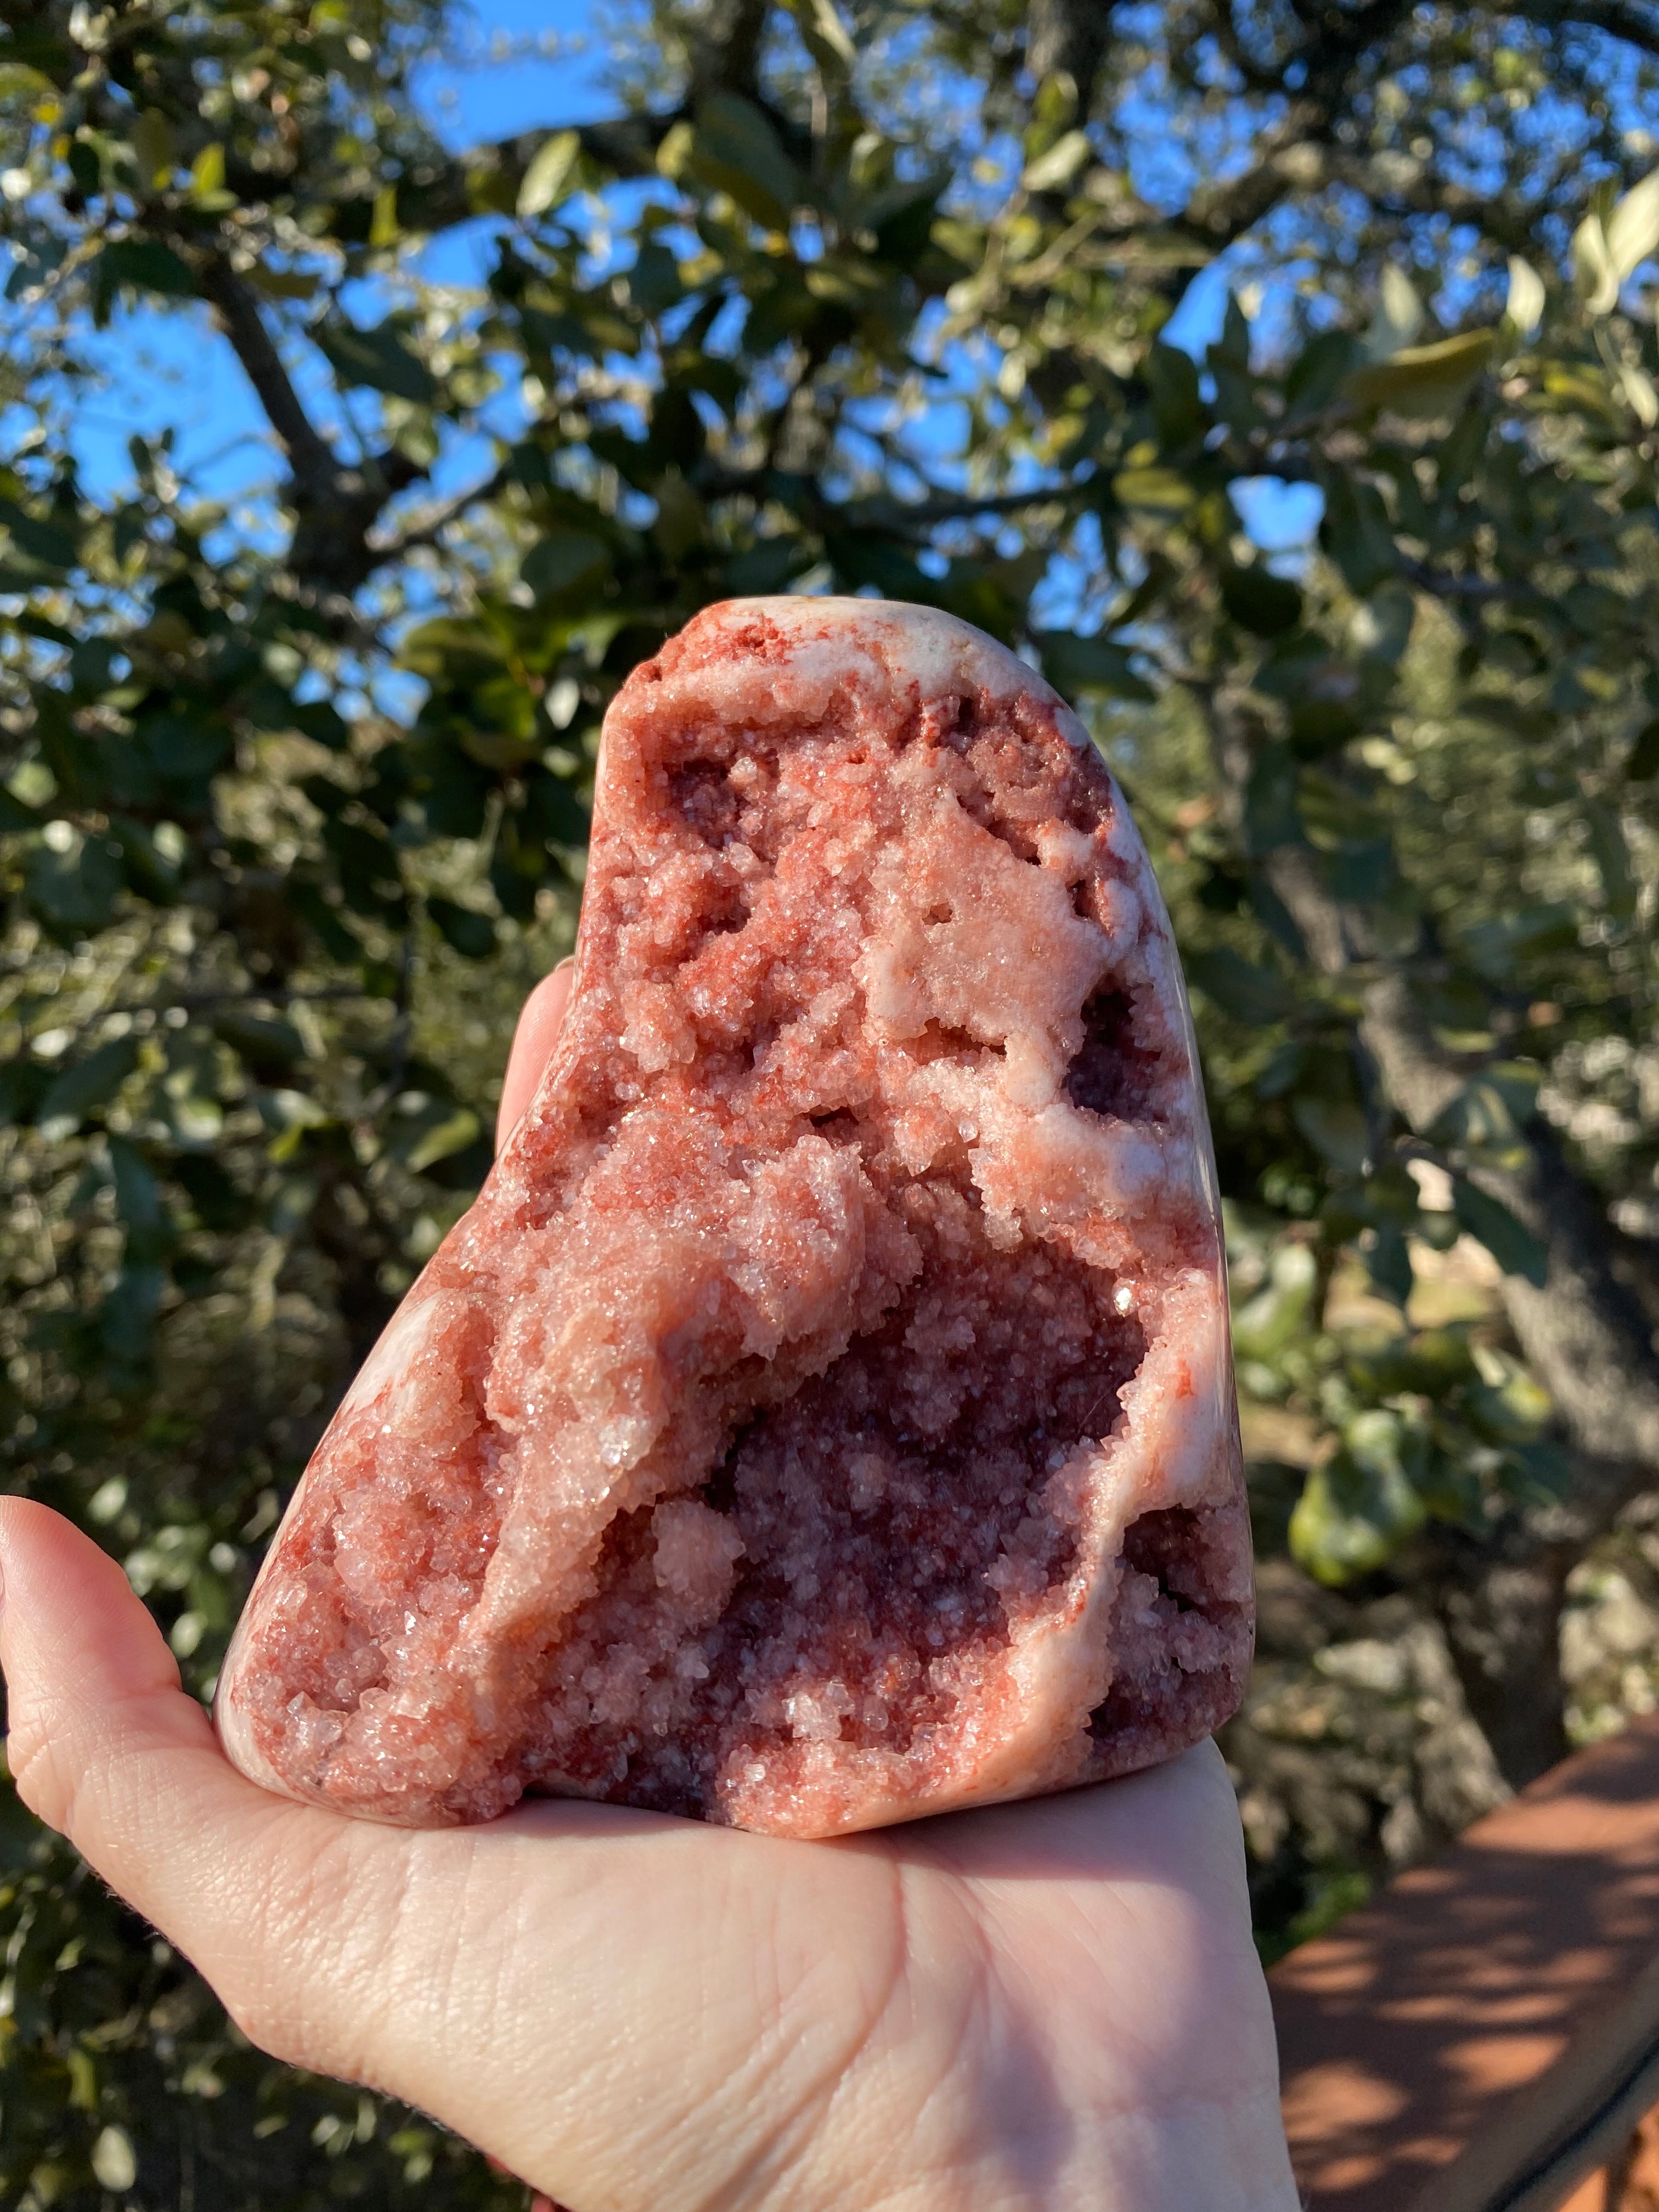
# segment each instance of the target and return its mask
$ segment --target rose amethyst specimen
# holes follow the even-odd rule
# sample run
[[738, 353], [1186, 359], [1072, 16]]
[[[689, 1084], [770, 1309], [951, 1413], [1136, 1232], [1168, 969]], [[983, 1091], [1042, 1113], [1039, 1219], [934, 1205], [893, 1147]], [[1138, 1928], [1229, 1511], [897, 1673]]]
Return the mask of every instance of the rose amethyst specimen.
[[1251, 1582], [1213, 1175], [1184, 996], [1165, 914], [1123, 800], [1071, 712], [1018, 658], [945, 615], [883, 602], [788, 599], [714, 606], [628, 679], [606, 721], [572, 1002], [551, 1065], [482, 1194], [407, 1297], [325, 1437], [268, 1558], [223, 1671], [217, 1722], [232, 1758], [267, 1786], [380, 1820], [427, 1825], [488, 1819], [529, 1790], [600, 1798], [794, 1837], [820, 1837], [1121, 1774], [1170, 1757], [1235, 1710], [1252, 1642]]

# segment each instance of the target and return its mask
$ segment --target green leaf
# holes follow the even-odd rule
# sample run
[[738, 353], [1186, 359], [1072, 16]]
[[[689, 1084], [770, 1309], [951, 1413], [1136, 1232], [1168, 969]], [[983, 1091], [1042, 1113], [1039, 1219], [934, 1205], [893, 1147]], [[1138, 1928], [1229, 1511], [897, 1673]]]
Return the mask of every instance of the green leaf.
[[1184, 447], [1205, 428], [1206, 417], [1198, 363], [1184, 349], [1155, 342], [1146, 355], [1142, 369], [1152, 402], [1154, 419], [1160, 444], [1166, 453], [1173, 453]]
[[1548, 1260], [1546, 1246], [1501, 1202], [1462, 1177], [1453, 1182], [1454, 1213], [1462, 1228], [1487, 1249], [1506, 1274], [1522, 1277], [1540, 1291], [1547, 1282]]
[[1373, 1285], [1386, 1297], [1403, 1309], [1413, 1287], [1413, 1272], [1409, 1247], [1404, 1231], [1397, 1222], [1388, 1220], [1375, 1224], [1370, 1241], [1362, 1249], [1362, 1256]]
[[517, 214], [521, 221], [532, 221], [554, 206], [562, 197], [580, 152], [580, 137], [574, 130], [555, 132], [541, 145], [526, 168], [517, 198]]
[[0, 498], [0, 519], [16, 552], [28, 560], [60, 572], [72, 568], [79, 557], [76, 542], [58, 524], [35, 518], [11, 500]]
[[3, 786], [0, 786], [0, 836], [40, 830], [42, 825], [40, 813], [15, 798]]
[[1249, 375], [1250, 367], [1251, 325], [1235, 292], [1229, 290], [1221, 334], [1206, 349], [1207, 364], [1212, 368], [1226, 368], [1241, 377]]
[[102, 930], [110, 921], [115, 900], [122, 889], [120, 855], [107, 840], [77, 836], [63, 852], [41, 843], [31, 852], [26, 863], [25, 890], [30, 906], [59, 941]]
[[1085, 131], [1074, 129], [1063, 134], [1051, 147], [1026, 165], [1020, 179], [1022, 189], [1033, 193], [1048, 192], [1065, 188], [1090, 158], [1093, 149]]
[[769, 121], [757, 106], [734, 93], [720, 92], [708, 94], [698, 109], [695, 137], [696, 165], [699, 172], [731, 195], [756, 220], [769, 229], [786, 229], [792, 212], [805, 196], [801, 179], [783, 149]]
[[302, 1151], [307, 1133], [327, 1127], [331, 1118], [326, 1107], [308, 1094], [286, 1086], [258, 1091], [255, 1103], [264, 1126], [274, 1133], [267, 1148], [269, 1159], [279, 1165], [291, 1161]]
[[1264, 1026], [1284, 1019], [1293, 1008], [1294, 998], [1283, 980], [1272, 970], [1254, 963], [1230, 947], [1188, 953], [1184, 963], [1188, 981], [1203, 991], [1221, 1011], [1253, 1026]]
[[51, 79], [39, 70], [21, 63], [10, 62], [0, 64], [0, 101], [8, 104], [25, 100], [32, 102], [51, 94], [54, 89]]
[[1361, 408], [1385, 406], [1411, 418], [1433, 418], [1452, 412], [1490, 361], [1497, 333], [1489, 330], [1467, 332], [1426, 345], [1403, 349], [1385, 361], [1365, 364], [1350, 372], [1343, 388], [1347, 397]]
[[1583, 300], [1586, 311], [1592, 316], [1606, 315], [1617, 305], [1621, 279], [1611, 257], [1601, 211], [1594, 209], [1578, 224], [1571, 241], [1571, 265], [1574, 292]]
[[1113, 480], [1112, 489], [1121, 505], [1170, 517], [1184, 514], [1195, 500], [1194, 488], [1188, 477], [1173, 468], [1139, 467], [1121, 471]]
[[544, 841], [556, 845], [580, 848], [586, 842], [591, 825], [588, 814], [567, 781], [540, 769], [526, 778], [524, 812], [526, 824]]
[[1381, 275], [1379, 303], [1363, 345], [1366, 358], [1373, 362], [1389, 359], [1411, 344], [1422, 327], [1425, 314], [1419, 295], [1409, 278], [1395, 262], [1386, 263]]
[[1638, 732], [1626, 759], [1624, 773], [1627, 780], [1633, 781], [1650, 781], [1659, 770], [1659, 714], [1649, 719]]
[[404, 1094], [398, 1102], [388, 1127], [387, 1149], [413, 1173], [422, 1173], [473, 1145], [481, 1133], [478, 1115], [452, 1099], [418, 1092]]
[[427, 900], [427, 911], [452, 949], [468, 959], [477, 960], [490, 957], [495, 951], [497, 940], [495, 924], [489, 916], [444, 898], [434, 896]]
[[609, 549], [600, 538], [586, 532], [561, 529], [551, 532], [539, 540], [523, 560], [520, 573], [526, 584], [539, 597], [550, 597], [571, 589], [586, 580], [595, 580], [610, 566]]
[[401, 234], [397, 210], [397, 188], [395, 183], [388, 182], [381, 186], [374, 199], [368, 239], [369, 248], [377, 252], [395, 246]]
[[398, 656], [401, 665], [435, 684], [449, 685], [477, 679], [481, 673], [494, 676], [507, 665], [510, 657], [503, 637], [484, 622], [461, 617], [439, 617], [419, 626], [404, 639]]
[[175, 902], [182, 869], [147, 825], [124, 815], [113, 815], [110, 822], [111, 836], [120, 849], [125, 879], [130, 890], [155, 906], [167, 906]]
[[1370, 1134], [1364, 1114], [1357, 1103], [1348, 1099], [1331, 1099], [1308, 1095], [1293, 1100], [1291, 1115], [1299, 1129], [1331, 1167], [1343, 1175], [1357, 1176], [1364, 1170], [1370, 1155]]
[[1228, 614], [1243, 628], [1262, 637], [1278, 636], [1295, 627], [1302, 617], [1302, 592], [1294, 582], [1279, 577], [1257, 562], [1248, 566], [1226, 565], [1220, 572], [1220, 593]]
[[342, 320], [314, 327], [311, 334], [337, 376], [348, 386], [364, 386], [415, 404], [429, 404], [436, 398], [439, 388], [436, 380], [394, 325], [387, 320], [366, 331]]
[[857, 56], [855, 46], [837, 11], [833, 0], [787, 0], [791, 12], [795, 17], [804, 40], [819, 67], [837, 81], [854, 64]]
[[0, 1126], [26, 1125], [34, 1119], [40, 1101], [52, 1081], [50, 1070], [31, 1056], [19, 1054], [0, 1063]]
[[1356, 357], [1358, 343], [1349, 333], [1328, 330], [1312, 337], [1287, 374], [1285, 381], [1285, 397], [1291, 420], [1299, 420], [1322, 412], [1333, 403]]
[[778, 592], [812, 565], [816, 556], [815, 548], [799, 538], [781, 535], [761, 539], [728, 562], [726, 573], [726, 589], [732, 597], [763, 596]]
[[1326, 505], [1319, 532], [1322, 546], [1334, 558], [1351, 591], [1364, 599], [1395, 574], [1400, 560], [1387, 510], [1377, 488], [1345, 470], [1333, 472], [1324, 484]]
[[1308, 1328], [1318, 1281], [1318, 1266], [1313, 1252], [1304, 1243], [1281, 1243], [1271, 1255], [1267, 1284], [1232, 1315], [1234, 1345], [1243, 1357], [1267, 1363]]
[[1348, 1446], [1309, 1474], [1289, 1525], [1291, 1556], [1316, 1580], [1334, 1588], [1382, 1568], [1428, 1518], [1425, 1502], [1401, 1462], [1398, 1436], [1359, 1431], [1358, 1450]]
[[98, 292], [107, 297], [120, 287], [155, 293], [167, 297], [190, 298], [196, 296], [196, 279], [188, 264], [171, 248], [155, 240], [131, 238], [106, 246], [93, 268]]
[[60, 1133], [69, 1133], [113, 1097], [138, 1064], [137, 1042], [128, 1036], [106, 1043], [62, 1069], [53, 1079], [40, 1102], [36, 1116], [45, 1131], [57, 1126]]
[[118, 1214], [127, 1231], [126, 1255], [129, 1264], [153, 1264], [164, 1256], [174, 1241], [157, 1178], [141, 1152], [126, 1139], [111, 1135], [106, 1140]]
[[153, 1346], [154, 1326], [166, 1289], [166, 1274], [158, 1266], [124, 1267], [100, 1311], [99, 1340], [116, 1370], [118, 1387], [131, 1389], [143, 1386]]
[[210, 1021], [213, 1033], [236, 1052], [261, 1080], [269, 1080], [305, 1056], [305, 1045], [299, 1031], [291, 1023], [279, 1017], [258, 1014], [245, 1007], [226, 1006], [215, 1011]]
[[1578, 919], [1574, 908], [1562, 902], [1539, 903], [1473, 925], [1463, 932], [1462, 943], [1473, 963], [1483, 978], [1501, 987], [1513, 982], [1524, 963], [1544, 954], [1571, 950], [1578, 940]]
[[1529, 263], [1517, 255], [1509, 256], [1509, 281], [1504, 318], [1518, 338], [1526, 343], [1535, 337], [1542, 322], [1547, 297], [1544, 282]]
[[334, 704], [326, 701], [311, 701], [293, 705], [290, 714], [292, 726], [313, 742], [332, 751], [343, 752], [350, 748], [351, 729]]
[[147, 191], [166, 186], [176, 162], [176, 148], [173, 126], [167, 117], [158, 109], [146, 108], [131, 123], [130, 137], [142, 190]]
[[279, 268], [266, 260], [255, 260], [246, 272], [248, 281], [268, 296], [281, 300], [309, 300], [316, 295], [321, 281], [316, 270]]
[[643, 313], [658, 316], [684, 295], [677, 257], [668, 247], [653, 240], [647, 240], [641, 247], [626, 278], [629, 301]]
[[1098, 636], [1079, 636], [1062, 632], [1033, 632], [1033, 640], [1041, 652], [1044, 675], [1060, 693], [1070, 699], [1088, 692], [1099, 692], [1129, 702], [1152, 702], [1157, 696], [1151, 686], [1133, 670], [1129, 649]]
[[234, 199], [224, 190], [225, 167], [223, 146], [215, 140], [204, 146], [192, 161], [191, 171], [191, 197], [195, 203], [210, 211], [217, 211], [226, 201], [234, 205]]
[[234, 1233], [246, 1224], [250, 1212], [249, 1204], [222, 1164], [210, 1154], [180, 1155], [169, 1163], [170, 1178], [184, 1190], [191, 1209], [203, 1227], [216, 1234]]
[[186, 785], [199, 782], [210, 776], [223, 763], [232, 744], [229, 732], [223, 726], [189, 714], [168, 713], [148, 717], [138, 723], [135, 734], [161, 775], [168, 781]]
[[1431, 1141], [1442, 1146], [1503, 1151], [1513, 1148], [1536, 1113], [1539, 1072], [1523, 1066], [1498, 1064], [1469, 1079], [1440, 1111], [1427, 1133]]
[[1617, 202], [1605, 224], [1604, 233], [1607, 259], [1616, 286], [1620, 286], [1659, 246], [1659, 169], [1650, 173]]

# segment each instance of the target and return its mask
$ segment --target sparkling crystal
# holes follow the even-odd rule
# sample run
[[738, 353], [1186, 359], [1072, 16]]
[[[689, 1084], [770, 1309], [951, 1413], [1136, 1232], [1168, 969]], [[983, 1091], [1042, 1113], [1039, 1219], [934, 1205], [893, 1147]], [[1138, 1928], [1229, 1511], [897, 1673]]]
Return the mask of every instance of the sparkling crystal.
[[1251, 1585], [1213, 1174], [1183, 990], [1158, 890], [1121, 798], [1076, 719], [1021, 660], [946, 615], [888, 603], [792, 598], [712, 607], [629, 678], [606, 719], [572, 1005], [550, 1066], [483, 1190], [404, 1301], [325, 1435], [276, 1540], [222, 1673], [217, 1720], [230, 1755], [267, 1786], [380, 1820], [427, 1825], [490, 1818], [528, 1790], [602, 1798], [789, 1836], [817, 1837], [1068, 1786], [1152, 1765], [1203, 1735], [1235, 1708], [1251, 1646]]

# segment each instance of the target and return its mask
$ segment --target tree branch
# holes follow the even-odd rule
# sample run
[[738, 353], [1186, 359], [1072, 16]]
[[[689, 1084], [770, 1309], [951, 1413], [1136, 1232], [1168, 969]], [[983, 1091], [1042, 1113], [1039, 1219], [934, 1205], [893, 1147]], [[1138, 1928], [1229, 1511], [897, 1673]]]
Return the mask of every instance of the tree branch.
[[454, 499], [437, 513], [392, 542], [369, 545], [376, 566], [399, 559], [413, 550], [434, 544], [451, 524], [479, 502], [493, 500], [513, 477], [513, 463], [505, 459], [489, 477]]
[[1553, 28], [1577, 25], [1597, 30], [1649, 53], [1659, 53], [1659, 15], [1652, 9], [1631, 4], [1631, 0], [1533, 0], [1533, 5], [1524, 1], [1514, 12], [1535, 22]]
[[424, 467], [393, 447], [355, 465], [343, 463], [306, 413], [250, 287], [216, 254], [199, 264], [198, 280], [256, 392], [290, 466], [288, 494], [296, 520], [288, 564], [301, 583], [346, 602], [388, 555], [368, 543], [373, 526], [391, 500], [426, 473]]
[[296, 492], [301, 499], [325, 496], [337, 475], [339, 465], [333, 451], [307, 416], [263, 319], [253, 291], [216, 254], [199, 266], [198, 280], [251, 382], [289, 463]]
[[1291, 191], [1316, 189], [1325, 179], [1332, 135], [1355, 70], [1365, 54], [1393, 33], [1409, 11], [1409, 0], [1371, 0], [1351, 14], [1322, 11], [1316, 19], [1303, 15], [1309, 33], [1295, 57], [1307, 70], [1304, 88], [1291, 98], [1285, 115], [1258, 140], [1258, 157], [1250, 168], [1227, 183], [1200, 191], [1170, 226], [1218, 250], [1245, 234]]
[[1076, 118], [1080, 123], [1088, 118], [1112, 30], [1111, 10], [1097, 0], [1030, 0], [1027, 21], [1026, 64], [1030, 74], [1038, 82], [1060, 74], [1069, 76], [1076, 88]]

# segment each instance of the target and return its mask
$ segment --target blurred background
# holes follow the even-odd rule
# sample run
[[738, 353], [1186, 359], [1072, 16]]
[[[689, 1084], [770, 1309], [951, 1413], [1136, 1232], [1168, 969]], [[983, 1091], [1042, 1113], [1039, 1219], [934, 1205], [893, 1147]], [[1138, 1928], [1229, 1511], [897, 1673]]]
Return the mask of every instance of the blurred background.
[[[1638, 0], [1485, 7], [1380, 0], [7, 0], [0, 20], [0, 1480], [73, 1515], [124, 1563], [204, 1697], [280, 1507], [352, 1369], [477, 1185], [517, 1003], [573, 939], [599, 720], [625, 672], [707, 601], [754, 591], [869, 591], [944, 605], [1012, 643], [1077, 702], [1133, 801], [1182, 937], [1217, 1131], [1261, 1582], [1261, 1651], [1247, 1711], [1229, 1730], [1264, 1952], [1276, 1958], [1553, 1763], [1659, 1698], [1659, 1055], [1652, 1030], [1659, 867], [1658, 13]], [[246, 2045], [202, 1984], [3, 1792], [0, 1801], [0, 2200], [27, 2208], [519, 2204], [523, 2192], [419, 2117], [275, 2065]]]

